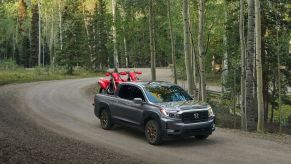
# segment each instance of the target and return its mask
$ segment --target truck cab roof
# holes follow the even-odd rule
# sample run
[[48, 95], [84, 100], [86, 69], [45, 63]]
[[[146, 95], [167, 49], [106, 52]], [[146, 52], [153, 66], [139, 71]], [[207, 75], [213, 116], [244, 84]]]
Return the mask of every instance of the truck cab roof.
[[163, 81], [138, 81], [136, 82], [124, 82], [119, 84], [121, 85], [125, 85], [127, 84], [134, 85], [142, 87], [151, 86], [158, 86], [156, 85], [161, 86], [172, 86], [177, 85], [169, 82]]

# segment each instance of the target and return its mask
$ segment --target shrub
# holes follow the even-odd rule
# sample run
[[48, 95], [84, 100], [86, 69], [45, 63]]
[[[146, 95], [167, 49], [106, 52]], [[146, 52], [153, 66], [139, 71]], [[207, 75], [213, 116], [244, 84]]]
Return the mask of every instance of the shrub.
[[1, 61], [0, 62], [0, 70], [14, 70], [18, 68], [19, 68], [19, 67], [14, 60], [10, 59], [6, 59]]

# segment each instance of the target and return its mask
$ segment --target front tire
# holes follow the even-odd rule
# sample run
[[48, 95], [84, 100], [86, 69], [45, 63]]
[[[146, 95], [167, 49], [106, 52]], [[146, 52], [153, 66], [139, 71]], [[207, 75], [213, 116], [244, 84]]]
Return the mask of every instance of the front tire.
[[162, 144], [161, 143], [161, 137], [162, 139], [161, 131], [160, 127], [157, 121], [155, 120], [150, 120], [146, 123], [145, 130], [145, 135], [147, 140], [149, 144], [156, 145]]
[[100, 122], [102, 129], [106, 130], [110, 130], [112, 127], [113, 126], [110, 112], [108, 110], [104, 109], [101, 111], [100, 118]]
[[195, 137], [200, 140], [204, 140], [208, 138], [209, 135], [199, 135], [195, 136]]

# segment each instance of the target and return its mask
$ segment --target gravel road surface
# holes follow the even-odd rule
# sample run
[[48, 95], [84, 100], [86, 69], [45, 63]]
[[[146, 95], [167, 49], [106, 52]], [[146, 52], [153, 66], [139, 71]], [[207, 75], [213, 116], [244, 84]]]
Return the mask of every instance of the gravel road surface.
[[[86, 143], [76, 139], [68, 133], [65, 135], [61, 135], [47, 128], [54, 128], [66, 133], [66, 129], [61, 129], [57, 122], [50, 124], [53, 126], [48, 126], [44, 123], [51, 123], [44, 117], [38, 115], [31, 110], [29, 105], [32, 102], [28, 102], [26, 98], [29, 98], [30, 90], [35, 86], [47, 85], [42, 82], [36, 83], [16, 85], [11, 85], [0, 88], [0, 163], [20, 163], [24, 164], [29, 163], [88, 163], [146, 163], [133, 157], [130, 157], [114, 151], [110, 150], [104, 146]], [[46, 104], [50, 106], [58, 105], [52, 101], [52, 104]], [[41, 103], [47, 100], [42, 100], [36, 103]], [[34, 110], [41, 109], [46, 110], [42, 107]], [[35, 99], [34, 103], [40, 99]], [[54, 109], [58, 110], [58, 106]], [[60, 113], [54, 113], [58, 115]]]
[[[92, 103], [93, 99], [93, 95], [88, 95], [87, 91], [88, 87], [96, 84], [98, 78], [88, 78], [86, 79], [68, 80], [44, 82], [38, 82], [26, 84], [11, 85], [0, 87], [0, 163], [114, 163], [219, 163], [223, 164], [232, 163], [274, 163], [291, 164], [291, 145], [248, 135], [242, 132], [218, 128], [208, 140], [200, 141], [192, 138], [170, 141], [160, 146], [152, 146], [147, 143], [143, 134], [131, 130], [127, 128], [118, 126], [109, 131], [101, 130], [99, 120], [94, 116]], [[157, 74], [163, 81], [162, 70], [158, 70]], [[142, 76], [148, 78], [147, 72]]]

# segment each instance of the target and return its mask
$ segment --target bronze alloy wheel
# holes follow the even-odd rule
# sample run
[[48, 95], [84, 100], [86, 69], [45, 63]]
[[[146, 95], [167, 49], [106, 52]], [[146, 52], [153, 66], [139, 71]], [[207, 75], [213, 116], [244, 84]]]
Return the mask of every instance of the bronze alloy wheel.
[[150, 141], [152, 142], [156, 139], [157, 135], [157, 131], [151, 122], [147, 129], [147, 134], [149, 138]]
[[159, 138], [161, 138], [160, 131], [158, 123], [154, 120], [151, 120], [147, 122], [145, 129], [145, 133], [147, 141], [151, 144], [155, 145], [159, 144], [161, 139]]

